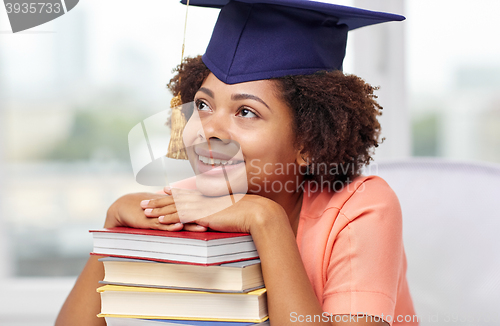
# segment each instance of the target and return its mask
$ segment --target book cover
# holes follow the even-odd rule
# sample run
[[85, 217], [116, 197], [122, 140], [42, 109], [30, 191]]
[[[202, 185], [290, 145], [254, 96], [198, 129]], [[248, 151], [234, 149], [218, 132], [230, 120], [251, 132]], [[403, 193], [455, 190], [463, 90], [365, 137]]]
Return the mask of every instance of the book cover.
[[159, 319], [200, 320], [250, 322], [258, 323], [267, 319], [267, 311], [266, 288], [260, 289], [245, 293], [215, 293], [200, 291], [194, 291], [152, 288], [146, 288], [110, 285], [106, 285], [97, 289], [101, 296], [101, 312], [100, 317], [115, 317]]
[[258, 258], [258, 254], [250, 234], [236, 233], [210, 232], [189, 232], [185, 231], [175, 232], [156, 230], [137, 229], [120, 227], [109, 229], [91, 230], [94, 240], [94, 254], [107, 255], [121, 257], [129, 257], [162, 261], [180, 262], [204, 265], [210, 265], [233, 261], [246, 260]]
[[99, 283], [106, 284], [123, 285], [141, 287], [151, 287], [181, 289], [196, 290], [202, 290], [210, 292], [249, 292], [258, 288], [264, 287], [264, 283], [259, 259], [211, 266], [203, 266], [188, 264], [181, 264], [167, 263], [143, 260], [108, 257], [99, 259], [104, 264], [105, 274], [104, 280]]
[[155, 236], [173, 238], [186, 239], [190, 239], [204, 241], [245, 237], [251, 238], [250, 234], [246, 233], [240, 233], [218, 232], [214, 231], [202, 232], [178, 231], [174, 232], [172, 231], [168, 231], [148, 229], [143, 229], [123, 227], [117, 227], [113, 228], [93, 229], [88, 232], [95, 233], [114, 233], [131, 234], [151, 236]]

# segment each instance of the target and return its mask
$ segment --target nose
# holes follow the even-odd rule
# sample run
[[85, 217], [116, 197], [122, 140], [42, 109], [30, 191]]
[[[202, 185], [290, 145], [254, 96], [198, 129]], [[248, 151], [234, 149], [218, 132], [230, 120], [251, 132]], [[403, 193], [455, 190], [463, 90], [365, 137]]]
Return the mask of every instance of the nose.
[[232, 137], [229, 131], [231, 121], [229, 116], [220, 110], [219, 112], [215, 112], [208, 117], [201, 120], [202, 127], [198, 132], [198, 136], [206, 140], [210, 141], [215, 140], [220, 141], [223, 143], [229, 143]]

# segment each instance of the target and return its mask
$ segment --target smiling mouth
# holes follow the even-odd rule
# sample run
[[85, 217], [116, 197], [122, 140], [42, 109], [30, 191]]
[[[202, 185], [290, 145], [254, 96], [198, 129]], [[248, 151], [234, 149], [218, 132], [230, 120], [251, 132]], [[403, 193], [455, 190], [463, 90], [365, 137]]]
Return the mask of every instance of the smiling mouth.
[[216, 159], [200, 155], [198, 155], [198, 160], [204, 164], [214, 166], [223, 166], [234, 165], [239, 164], [245, 162], [241, 160], [230, 160]]

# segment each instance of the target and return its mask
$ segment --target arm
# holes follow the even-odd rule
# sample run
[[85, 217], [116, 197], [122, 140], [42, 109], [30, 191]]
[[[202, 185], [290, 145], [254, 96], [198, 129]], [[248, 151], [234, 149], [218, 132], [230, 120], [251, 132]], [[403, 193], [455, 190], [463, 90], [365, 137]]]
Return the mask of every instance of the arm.
[[[104, 278], [104, 269], [102, 263], [97, 260], [102, 257], [92, 255], [89, 259], [62, 307], [56, 321], [56, 326], [101, 326], [106, 325], [104, 318], [95, 317], [100, 311], [100, 295], [95, 291], [100, 285], [98, 282]], [[174, 231], [178, 229], [182, 229], [182, 225], [178, 226], [174, 225], [163, 225], [156, 219], [147, 218], [141, 206], [141, 202], [145, 200], [156, 199], [165, 197], [165, 195], [145, 193], [138, 193], [123, 196], [113, 203], [108, 210], [104, 227], [109, 228], [119, 226], [127, 226], [141, 228], [148, 228], [168, 230]]]
[[[305, 213], [315, 218], [303, 220], [303, 241], [312, 241], [312, 246], [306, 246], [304, 261], [309, 262], [318, 243], [314, 239], [336, 239], [327, 246], [324, 252], [318, 253], [323, 261], [323, 271], [315, 275], [324, 278], [322, 303], [316, 299], [306, 302], [321, 305], [325, 311], [338, 314], [362, 312], [376, 316], [415, 315], [409, 295], [400, 291], [402, 282], [406, 283], [404, 254], [402, 236], [402, 218], [399, 202], [394, 192], [382, 179], [375, 177], [363, 179], [362, 183], [352, 183], [345, 193], [332, 196], [336, 200], [314, 213], [306, 208]], [[305, 294], [300, 294], [298, 269], [304, 269], [294, 237], [284, 223], [274, 218], [277, 214], [266, 216], [267, 209], [259, 211], [265, 219], [257, 219], [256, 230], [252, 232], [261, 257], [266, 259], [262, 263], [267, 288], [273, 287], [279, 296], [277, 301], [281, 310], [283, 298], [289, 301], [295, 296], [298, 303]], [[350, 323], [351, 318], [345, 318], [346, 322], [331, 322], [336, 325], [388, 325], [378, 318], [367, 318], [360, 317]], [[314, 307], [308, 307], [298, 311], [293, 306], [280, 313], [279, 325], [293, 324], [287, 319], [286, 313], [295, 312], [299, 315], [312, 315]], [[314, 232], [306, 233], [306, 220], [315, 225]], [[274, 259], [295, 252], [295, 260], [293, 257], [277, 261]], [[272, 298], [270, 293], [270, 312], [276, 300]], [[342, 207], [338, 209], [323, 210], [329, 207]], [[310, 286], [302, 277], [304, 287]], [[271, 321], [276, 319], [273, 314]], [[314, 273], [314, 269], [307, 271]]]
[[255, 218], [256, 222], [252, 223], [250, 231], [257, 247], [262, 264], [262, 269], [268, 294], [268, 307], [271, 322], [275, 325], [352, 325], [365, 326], [388, 325], [384, 322], [368, 322], [363, 318], [355, 322], [331, 322], [325, 318], [321, 321], [301, 323], [297, 318], [291, 318], [291, 313], [296, 313], [296, 316], [322, 316], [323, 310], [317, 299], [303, 265], [296, 243], [295, 236], [283, 209], [264, 205]]
[[99, 281], [103, 279], [104, 275], [104, 271], [102, 263], [97, 260], [102, 256], [91, 256], [88, 261], [67, 298], [60, 311], [55, 324], [57, 326], [73, 325], [76, 326], [106, 326], [104, 318], [99, 318], [96, 316], [100, 311], [100, 294], [95, 291], [99, 285]]
[[[230, 232], [247, 232], [251, 233], [262, 263], [263, 275], [267, 290], [269, 315], [273, 325], [300, 325], [300, 321], [292, 319], [291, 312], [304, 316], [321, 316], [323, 312], [321, 305], [318, 301], [312, 287], [302, 262], [293, 231], [291, 227], [285, 210], [279, 205], [273, 201], [263, 197], [251, 195], [247, 195], [235, 204], [210, 216], [197, 220], [196, 223], [214, 230]], [[177, 205], [179, 200], [186, 200], [182, 204], [186, 209], [184, 214], [195, 216], [199, 211], [207, 206], [207, 202], [201, 197], [191, 193], [184, 198], [177, 196]], [[174, 223], [178, 218], [165, 213], [165, 199], [150, 202], [150, 207], [161, 207], [153, 209], [152, 215], [165, 215], [167, 223]], [[384, 321], [369, 323], [362, 318], [358, 321], [353, 323], [345, 322], [335, 323], [335, 325], [364, 325], [368, 326], [387, 325]], [[332, 325], [331, 321], [324, 318], [319, 322], [305, 322], [301, 324], [309, 325]], [[216, 205], [216, 199], [210, 198], [209, 205]]]
[[[268, 306], [270, 318], [273, 324], [286, 325], [292, 324], [291, 313], [294, 312], [298, 315], [321, 315], [323, 311], [315, 295], [303, 265], [295, 240], [293, 231], [283, 210], [264, 208], [256, 217], [257, 222], [253, 223], [250, 230], [260, 256], [263, 274], [268, 294]], [[329, 321], [322, 323], [315, 323], [315, 325], [330, 325]], [[294, 325], [300, 324], [294, 321]]]

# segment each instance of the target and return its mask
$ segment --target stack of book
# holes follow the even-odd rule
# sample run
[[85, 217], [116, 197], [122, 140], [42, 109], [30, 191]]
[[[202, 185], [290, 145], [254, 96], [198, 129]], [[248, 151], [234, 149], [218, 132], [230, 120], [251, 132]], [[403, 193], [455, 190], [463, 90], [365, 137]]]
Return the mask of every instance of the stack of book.
[[91, 230], [94, 240], [93, 254], [108, 256], [102, 259], [105, 271], [104, 285], [97, 290], [101, 295], [101, 317], [106, 318], [107, 326], [200, 325], [209, 326], [216, 325], [231, 326], [268, 325], [266, 295], [258, 255], [250, 235], [238, 233], [204, 232], [174, 232], [126, 228], [114, 228], [112, 229]]

